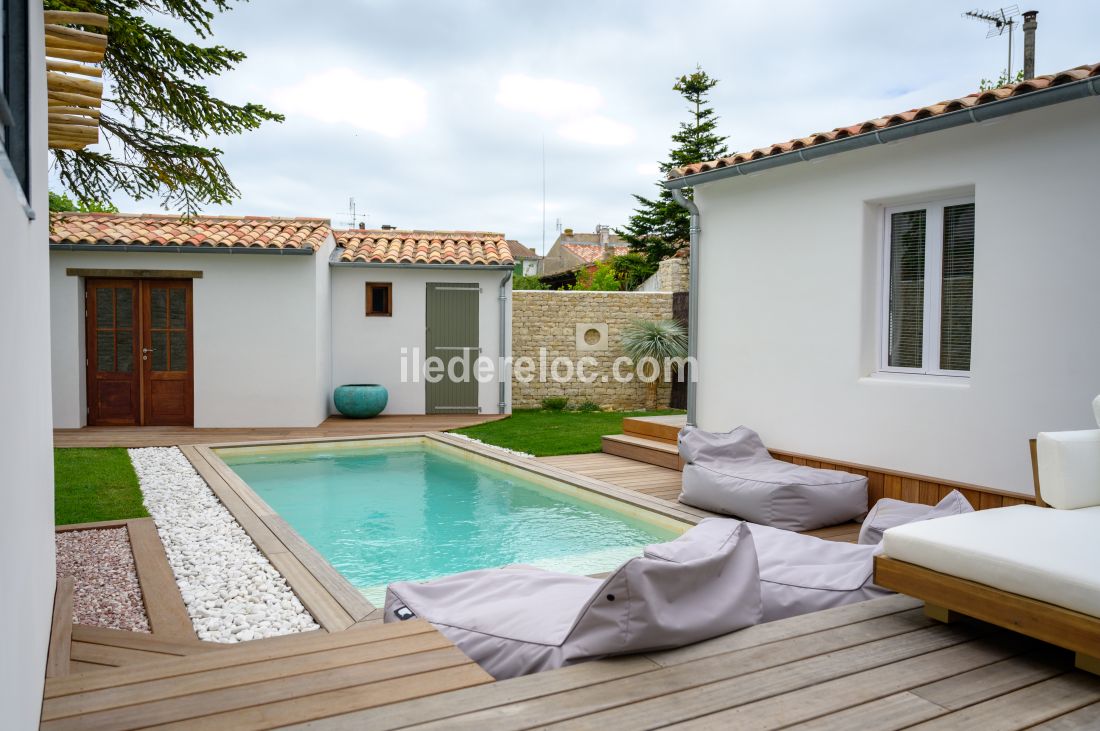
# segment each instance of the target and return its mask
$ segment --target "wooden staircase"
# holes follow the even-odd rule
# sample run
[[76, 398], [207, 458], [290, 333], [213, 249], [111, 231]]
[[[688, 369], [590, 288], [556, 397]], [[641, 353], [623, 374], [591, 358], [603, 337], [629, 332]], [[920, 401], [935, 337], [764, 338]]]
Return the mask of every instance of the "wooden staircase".
[[602, 436], [602, 452], [675, 470], [682, 470], [683, 464], [678, 454], [677, 441], [678, 432], [686, 424], [686, 415], [671, 415], [667, 416], [637, 417], [623, 418], [623, 434]]

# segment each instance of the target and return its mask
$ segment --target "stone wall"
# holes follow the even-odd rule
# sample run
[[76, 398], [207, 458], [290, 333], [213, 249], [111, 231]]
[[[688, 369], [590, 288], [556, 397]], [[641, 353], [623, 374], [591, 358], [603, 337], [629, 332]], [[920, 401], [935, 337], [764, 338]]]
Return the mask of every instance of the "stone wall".
[[638, 287], [638, 291], [655, 292], [687, 292], [690, 287], [690, 265], [688, 257], [671, 257], [660, 262], [657, 271]]
[[[553, 290], [549, 291], [513, 291], [512, 324], [512, 350], [516, 365], [513, 370], [512, 395], [514, 408], [538, 408], [545, 397], [568, 397], [570, 405], [575, 407], [586, 401], [594, 402], [604, 409], [625, 410], [650, 408], [653, 388], [636, 377], [629, 383], [620, 383], [614, 378], [613, 363], [624, 354], [621, 344], [621, 331], [632, 319], [655, 320], [672, 318], [673, 297], [670, 292], [602, 292]], [[574, 365], [585, 356], [595, 359], [586, 363], [586, 373], [596, 375], [593, 383], [584, 383], [575, 377], [561, 384], [552, 378], [552, 365], [556, 357], [568, 358]], [[534, 377], [528, 384], [519, 379], [523, 357], [532, 359]], [[667, 409], [670, 387], [663, 383], [658, 387], [657, 406]], [[631, 367], [622, 367], [620, 373], [634, 372]], [[564, 363], [557, 371], [563, 375], [567, 372]]]

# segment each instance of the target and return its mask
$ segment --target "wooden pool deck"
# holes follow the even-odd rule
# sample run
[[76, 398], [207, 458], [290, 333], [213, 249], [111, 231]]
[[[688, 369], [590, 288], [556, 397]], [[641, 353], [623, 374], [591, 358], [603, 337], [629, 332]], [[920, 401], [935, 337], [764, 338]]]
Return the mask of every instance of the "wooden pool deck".
[[215, 443], [304, 439], [322, 439], [408, 432], [445, 431], [501, 419], [501, 415], [463, 414], [442, 414], [438, 415], [383, 415], [367, 420], [348, 419], [340, 417], [330, 417], [316, 427], [221, 428], [169, 427], [112, 427], [104, 426], [54, 430], [54, 447], [128, 447], [176, 446]]
[[[276, 515], [266, 515], [201, 446], [183, 450], [324, 627], [316, 632], [230, 645], [200, 642], [180, 619], [183, 604], [150, 520], [128, 521], [139, 579], [152, 622], [153, 634], [65, 626], [66, 604], [60, 591], [43, 707], [43, 729], [209, 728], [456, 729], [779, 729], [1100, 729], [1100, 679], [1074, 670], [1070, 653], [981, 623], [938, 624], [925, 616], [918, 600], [895, 596], [766, 624], [676, 650], [599, 661], [497, 683], [424, 622], [380, 625], [377, 611], [348, 594], [326, 563], [298, 544]], [[692, 523], [707, 514], [675, 503], [680, 472], [603, 454], [525, 460], [506, 458], [582, 487]], [[851, 525], [824, 537], [852, 540]]]

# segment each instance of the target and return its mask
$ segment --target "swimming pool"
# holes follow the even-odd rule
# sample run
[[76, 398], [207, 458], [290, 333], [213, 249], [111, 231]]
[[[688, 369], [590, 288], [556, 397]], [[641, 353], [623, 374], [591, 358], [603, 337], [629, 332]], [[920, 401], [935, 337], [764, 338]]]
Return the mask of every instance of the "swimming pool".
[[387, 583], [400, 580], [422, 580], [473, 569], [521, 563], [554, 570], [590, 575], [611, 570], [649, 544], [673, 539], [689, 526], [628, 504], [426, 437], [217, 449], [218, 456], [375, 606], [381, 606]]

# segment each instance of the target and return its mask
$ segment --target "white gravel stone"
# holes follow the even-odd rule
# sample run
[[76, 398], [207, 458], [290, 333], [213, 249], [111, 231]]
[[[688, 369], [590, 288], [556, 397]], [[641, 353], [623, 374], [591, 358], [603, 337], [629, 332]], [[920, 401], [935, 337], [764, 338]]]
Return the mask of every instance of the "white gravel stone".
[[253, 542], [179, 450], [173, 447], [129, 449], [129, 455], [138, 476], [146, 507], [156, 525], [198, 636], [203, 640], [231, 643], [319, 629], [318, 625], [291, 590], [285, 580], [256, 547]]
[[490, 449], [497, 450], [516, 457], [528, 459], [534, 459], [534, 455], [527, 453], [495, 445], [489, 444], [477, 439], [460, 433], [450, 432], [449, 436], [477, 444]]

